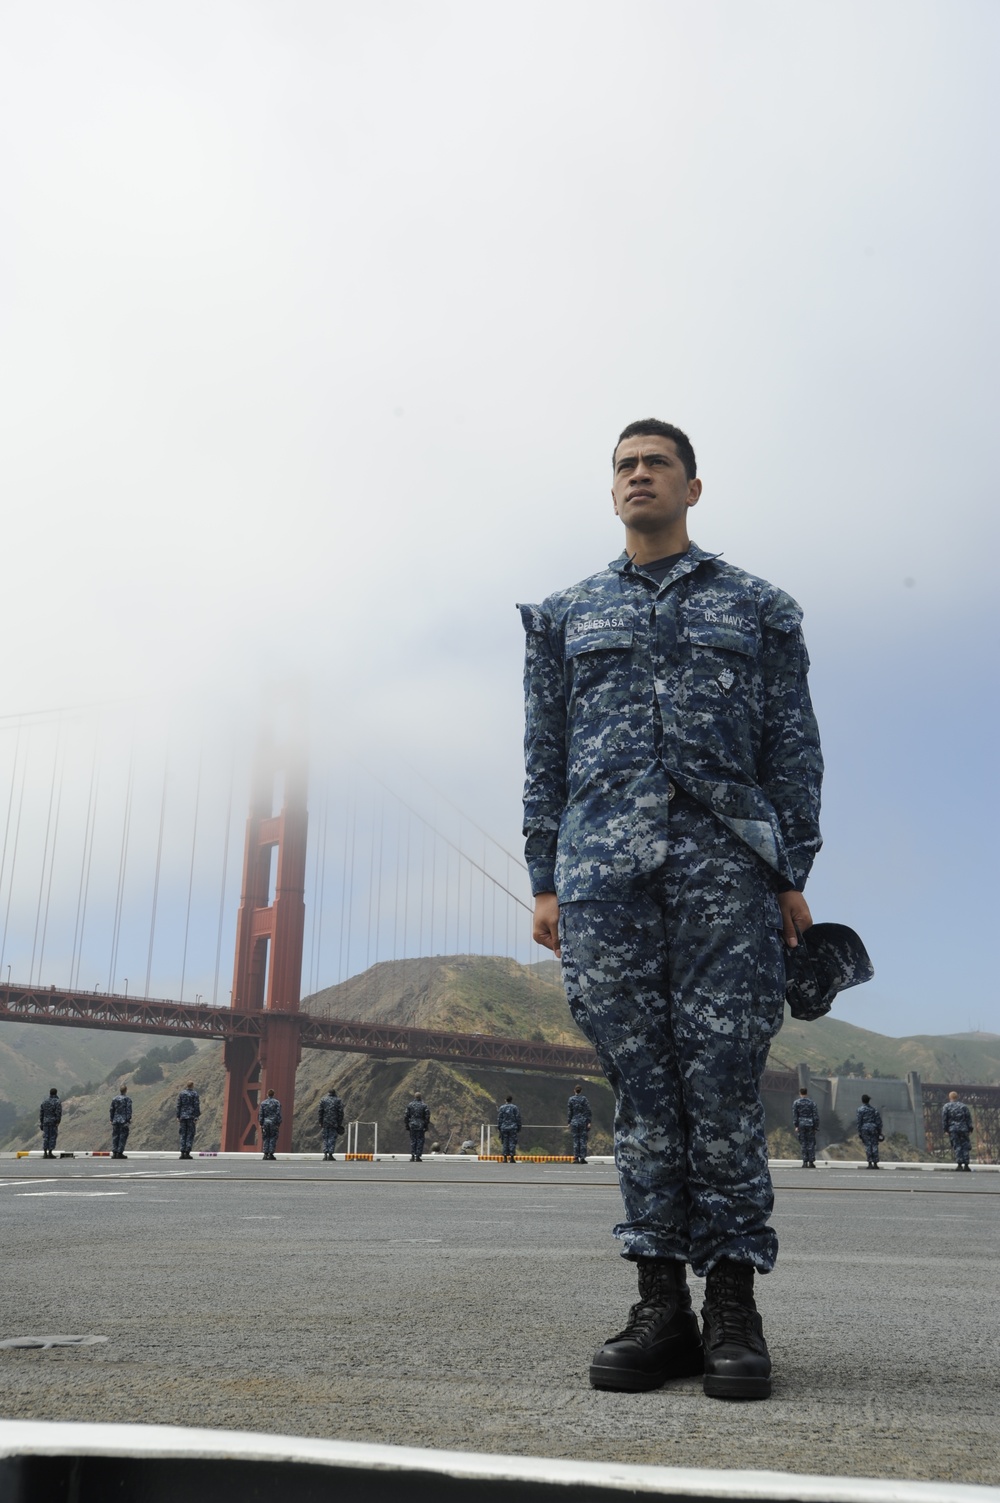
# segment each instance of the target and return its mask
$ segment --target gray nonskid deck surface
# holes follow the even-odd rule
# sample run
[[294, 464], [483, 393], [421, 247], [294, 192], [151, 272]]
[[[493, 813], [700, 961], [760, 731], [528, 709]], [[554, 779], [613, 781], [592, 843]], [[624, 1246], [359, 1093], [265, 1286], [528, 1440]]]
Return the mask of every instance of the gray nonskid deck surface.
[[107, 1335], [105, 1345], [0, 1351], [4, 1418], [120, 1421], [234, 1428], [408, 1445], [625, 1462], [996, 1483], [1000, 1478], [996, 1421], [1000, 1388], [995, 1352], [1000, 1304], [996, 1278], [1000, 1175], [860, 1176], [854, 1170], [777, 1173], [778, 1270], [757, 1287], [777, 1371], [770, 1402], [732, 1406], [705, 1398], [696, 1379], [639, 1397], [592, 1392], [585, 1377], [594, 1346], [619, 1327], [634, 1295], [634, 1273], [618, 1256], [609, 1233], [620, 1207], [613, 1172], [604, 1166], [265, 1163], [246, 1161], [6, 1161], [0, 1165], [0, 1210], [5, 1276], [0, 1297], [0, 1339], [56, 1333]]

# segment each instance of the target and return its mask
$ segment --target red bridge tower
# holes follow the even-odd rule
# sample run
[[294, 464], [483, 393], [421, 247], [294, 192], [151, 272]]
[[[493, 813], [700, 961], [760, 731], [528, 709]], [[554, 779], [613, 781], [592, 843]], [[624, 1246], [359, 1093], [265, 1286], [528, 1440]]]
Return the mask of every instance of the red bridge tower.
[[221, 1144], [223, 1152], [251, 1151], [258, 1147], [258, 1102], [272, 1087], [283, 1108], [277, 1148], [284, 1153], [291, 1150], [296, 1068], [301, 1054], [299, 1012], [304, 926], [304, 898], [307, 822], [307, 780], [303, 715], [290, 715], [289, 739], [278, 743], [273, 728], [262, 734], [255, 763], [246, 836], [242, 894], [237, 926], [232, 1009], [244, 1012], [264, 1010], [267, 1015], [260, 1037], [230, 1037], [223, 1048], [226, 1073]]

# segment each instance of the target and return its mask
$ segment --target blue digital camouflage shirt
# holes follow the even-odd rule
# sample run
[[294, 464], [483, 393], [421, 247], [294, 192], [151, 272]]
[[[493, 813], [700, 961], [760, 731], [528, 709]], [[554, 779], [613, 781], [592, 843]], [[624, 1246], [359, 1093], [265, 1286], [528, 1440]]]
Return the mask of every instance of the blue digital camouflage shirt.
[[335, 1093], [327, 1093], [320, 1101], [318, 1111], [320, 1127], [334, 1129], [339, 1135], [344, 1129], [344, 1109], [342, 1099]]
[[799, 1097], [794, 1101], [792, 1113], [793, 1126], [796, 1130], [802, 1127], [814, 1131], [819, 1127], [819, 1115], [817, 1105], [808, 1097]]
[[404, 1125], [408, 1131], [426, 1131], [430, 1123], [430, 1108], [425, 1102], [413, 1100], [409, 1103], [404, 1114]]
[[127, 1094], [119, 1094], [112, 1098], [110, 1109], [110, 1123], [120, 1125], [128, 1125], [132, 1119], [133, 1106], [131, 1097]]
[[181, 1120], [194, 1120], [200, 1117], [200, 1100], [199, 1093], [193, 1089], [183, 1088], [178, 1095], [176, 1111], [176, 1117]]
[[263, 1127], [276, 1129], [282, 1123], [281, 1103], [277, 1098], [266, 1097], [259, 1103], [258, 1114], [258, 1122]]
[[522, 1124], [521, 1114], [516, 1104], [505, 1102], [499, 1106], [497, 1116], [497, 1129], [501, 1132], [513, 1130], [520, 1131]]
[[790, 596], [691, 544], [658, 586], [623, 554], [599, 573], [534, 605], [519, 606], [527, 636], [524, 831], [533, 893], [555, 892], [562, 902], [628, 897], [638, 879], [662, 866], [667, 854], [668, 784], [671, 779], [708, 808], [775, 871], [777, 888], [803, 888], [820, 843], [819, 814], [822, 757], [807, 685], [808, 658], [801, 631], [801, 609]]
[[969, 1106], [959, 1101], [953, 1102], [945, 1102], [942, 1112], [942, 1128], [945, 1133], [971, 1134], [973, 1127], [973, 1119]]
[[567, 1113], [567, 1122], [571, 1124], [575, 1121], [587, 1123], [591, 1121], [591, 1108], [587, 1098], [583, 1093], [574, 1093], [568, 1098]]
[[40, 1104], [39, 1112], [40, 1128], [49, 1125], [57, 1125], [61, 1122], [62, 1112], [62, 1104], [58, 1097], [49, 1095]]
[[874, 1105], [868, 1103], [857, 1107], [856, 1118], [859, 1135], [863, 1135], [867, 1132], [881, 1134], [883, 1130], [883, 1124], [880, 1112]]

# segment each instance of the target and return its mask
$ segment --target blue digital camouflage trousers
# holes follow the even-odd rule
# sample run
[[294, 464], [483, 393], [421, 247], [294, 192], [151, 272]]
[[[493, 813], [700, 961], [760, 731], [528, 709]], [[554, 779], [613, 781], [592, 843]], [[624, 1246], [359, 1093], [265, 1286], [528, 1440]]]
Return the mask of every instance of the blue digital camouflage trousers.
[[271, 1154], [275, 1152], [277, 1146], [279, 1129], [279, 1125], [273, 1125], [266, 1123], [261, 1125], [262, 1141], [262, 1150], [264, 1154]]
[[181, 1152], [187, 1153], [191, 1151], [195, 1138], [197, 1122], [195, 1118], [181, 1118], [179, 1122], [179, 1140]]
[[583, 1158], [587, 1157], [588, 1147], [589, 1129], [582, 1123], [572, 1122], [570, 1126], [571, 1131], [574, 1157]]
[[798, 1130], [798, 1139], [803, 1160], [810, 1161], [815, 1158], [816, 1148], [816, 1130], [803, 1127]]
[[54, 1123], [46, 1123], [42, 1130], [43, 1146], [43, 1150], [47, 1152], [55, 1150], [58, 1134], [58, 1125]]
[[865, 1150], [868, 1163], [879, 1163], [879, 1136], [878, 1129], [873, 1126], [860, 1129], [859, 1134]]
[[771, 1041], [782, 1023], [785, 976], [779, 912], [768, 868], [708, 811], [680, 794], [670, 805], [670, 836], [666, 864], [645, 880], [640, 894], [625, 902], [569, 902], [560, 908], [563, 978], [572, 1014], [593, 1045], [616, 1096], [615, 1151], [626, 1218], [614, 1230], [625, 1256], [685, 1260], [700, 1277], [723, 1257], [771, 1270], [777, 1254], [777, 1236], [767, 1222], [774, 1204], [759, 1086]]
[[112, 1123], [112, 1151], [117, 1154], [123, 1152], [127, 1142], [130, 1130], [129, 1124], [123, 1123]]
[[502, 1151], [505, 1156], [515, 1156], [516, 1152], [519, 1134], [517, 1129], [500, 1130], [500, 1135], [502, 1146]]
[[324, 1126], [322, 1130], [323, 1144], [323, 1152], [331, 1154], [335, 1153], [336, 1147], [336, 1143], [339, 1133], [337, 1129], [331, 1126]]
[[418, 1158], [423, 1155], [426, 1132], [426, 1129], [410, 1130], [411, 1154]]
[[971, 1141], [970, 1134], [951, 1131], [949, 1135], [954, 1159], [957, 1164], [966, 1164], [970, 1163]]

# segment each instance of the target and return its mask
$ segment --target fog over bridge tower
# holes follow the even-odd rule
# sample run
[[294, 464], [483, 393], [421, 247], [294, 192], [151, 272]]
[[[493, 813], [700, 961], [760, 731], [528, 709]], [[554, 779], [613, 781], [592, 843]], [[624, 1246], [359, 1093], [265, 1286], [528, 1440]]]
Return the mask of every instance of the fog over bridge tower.
[[225, 1044], [226, 1079], [221, 1142], [223, 1152], [250, 1151], [259, 1148], [258, 1103], [272, 1087], [282, 1106], [283, 1119], [278, 1138], [278, 1151], [291, 1150], [296, 1070], [301, 1052], [299, 1014], [303, 949], [307, 816], [307, 775], [303, 705], [300, 697], [290, 696], [280, 705], [283, 713], [280, 736], [276, 716], [261, 736], [255, 760], [246, 835], [241, 902], [237, 923], [232, 1009], [239, 1012], [265, 1012], [259, 1037], [230, 1037]]

